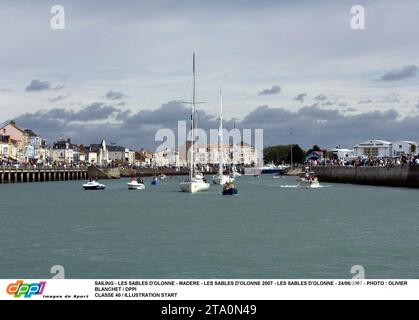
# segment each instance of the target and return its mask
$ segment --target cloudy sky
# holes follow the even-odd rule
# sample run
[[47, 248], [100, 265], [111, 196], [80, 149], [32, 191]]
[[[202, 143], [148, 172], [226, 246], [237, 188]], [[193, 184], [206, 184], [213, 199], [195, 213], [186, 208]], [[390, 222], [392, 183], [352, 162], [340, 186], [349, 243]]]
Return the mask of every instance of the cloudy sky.
[[[293, 142], [307, 147], [315, 143], [325, 147], [343, 146], [350, 147], [355, 143], [372, 138], [393, 140], [398, 139], [419, 140], [419, 44], [415, 36], [419, 27], [419, 4], [414, 0], [395, 1], [383, 0], [379, 1], [271, 0], [239, 0], [77, 1], [24, 1], [0, 0], [0, 122], [16, 119], [21, 126], [33, 129], [50, 140], [69, 136], [77, 143], [94, 143], [102, 138], [134, 148], [155, 146], [154, 135], [158, 128], [176, 128], [178, 120], [188, 119], [188, 108], [180, 103], [191, 98], [191, 52], [197, 53], [198, 99], [206, 102], [200, 106], [200, 124], [209, 128], [217, 128], [218, 92], [221, 87], [224, 93], [224, 113], [227, 128], [264, 128], [265, 145]], [[350, 8], [356, 4], [364, 5], [366, 12], [366, 30], [352, 30]], [[52, 30], [50, 26], [51, 8], [55, 3], [65, 7], [65, 30]]]

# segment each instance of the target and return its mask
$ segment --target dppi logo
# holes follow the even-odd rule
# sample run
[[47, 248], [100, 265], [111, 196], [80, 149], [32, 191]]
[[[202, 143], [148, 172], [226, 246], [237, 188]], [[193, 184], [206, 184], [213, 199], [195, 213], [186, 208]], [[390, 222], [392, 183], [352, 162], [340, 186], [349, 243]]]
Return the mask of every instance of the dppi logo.
[[13, 295], [14, 295], [15, 298], [19, 298], [23, 296], [25, 298], [31, 298], [33, 294], [34, 295], [41, 295], [43, 292], [45, 288], [46, 282], [44, 281], [37, 283], [26, 283], [25, 284], [23, 280], [19, 280], [14, 283], [12, 283], [8, 285], [6, 290], [8, 294]]

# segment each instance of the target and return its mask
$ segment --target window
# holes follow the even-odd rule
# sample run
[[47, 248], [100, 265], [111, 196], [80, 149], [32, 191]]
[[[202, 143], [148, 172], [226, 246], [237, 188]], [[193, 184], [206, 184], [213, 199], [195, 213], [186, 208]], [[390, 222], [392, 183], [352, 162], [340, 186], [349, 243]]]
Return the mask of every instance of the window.
[[364, 155], [365, 155], [369, 157], [377, 157], [378, 155], [378, 148], [364, 148]]

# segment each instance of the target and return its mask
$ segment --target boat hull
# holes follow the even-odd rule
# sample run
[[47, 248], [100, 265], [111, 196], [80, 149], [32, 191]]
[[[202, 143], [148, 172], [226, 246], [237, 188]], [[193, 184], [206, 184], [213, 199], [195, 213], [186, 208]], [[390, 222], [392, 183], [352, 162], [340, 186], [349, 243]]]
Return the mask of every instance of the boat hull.
[[302, 188], [319, 188], [320, 186], [319, 182], [317, 181], [299, 181], [298, 186]]
[[131, 190], [141, 190], [145, 189], [145, 185], [140, 183], [141, 184], [134, 184], [128, 183], [127, 186], [128, 184], [128, 189]]
[[236, 188], [230, 188], [228, 189], [223, 189], [222, 195], [234, 195], [238, 194], [238, 189]]
[[181, 182], [180, 185], [180, 190], [183, 192], [189, 193], [193, 193], [207, 191], [210, 189], [210, 184], [206, 182]]
[[83, 186], [84, 190], [105, 190], [106, 187], [104, 185], [101, 185], [97, 186]]
[[261, 169], [261, 174], [284, 174], [285, 172], [285, 170], [284, 169], [276, 168], [268, 168], [264, 169]]

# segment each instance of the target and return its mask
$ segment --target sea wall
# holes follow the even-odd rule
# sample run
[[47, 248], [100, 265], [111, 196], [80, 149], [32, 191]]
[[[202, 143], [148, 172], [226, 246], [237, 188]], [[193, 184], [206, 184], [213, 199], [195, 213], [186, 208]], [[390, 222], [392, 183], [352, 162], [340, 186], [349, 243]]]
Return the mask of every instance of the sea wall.
[[419, 166], [400, 166], [386, 167], [349, 167], [327, 166], [316, 166], [312, 168], [318, 177], [320, 181], [329, 182], [348, 183], [357, 184], [372, 185], [387, 186], [404, 187], [419, 188]]

